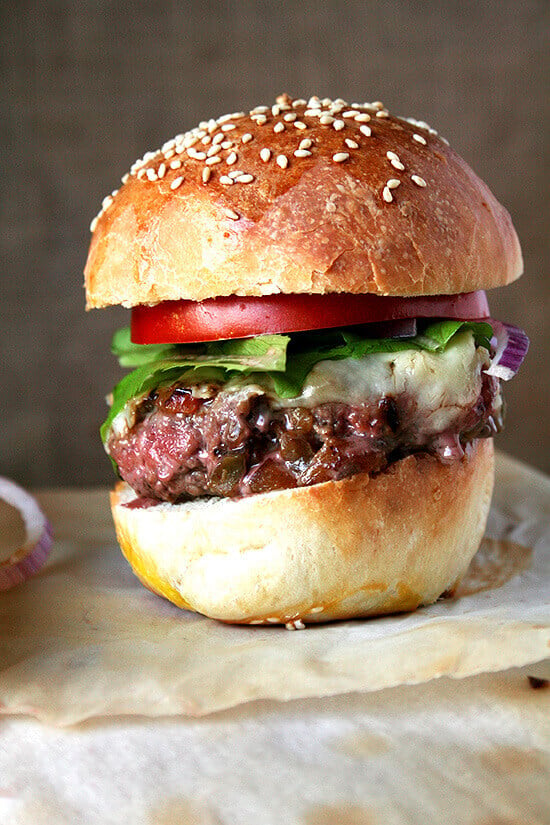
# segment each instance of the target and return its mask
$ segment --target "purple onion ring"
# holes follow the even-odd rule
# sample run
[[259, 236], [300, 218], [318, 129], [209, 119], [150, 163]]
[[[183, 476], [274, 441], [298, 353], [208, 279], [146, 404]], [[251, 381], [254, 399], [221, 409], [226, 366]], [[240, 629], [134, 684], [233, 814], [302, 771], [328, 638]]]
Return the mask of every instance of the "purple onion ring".
[[0, 499], [4, 501], [19, 511], [25, 526], [25, 540], [22, 546], [16, 550], [6, 559], [0, 561], [0, 591], [7, 590], [20, 584], [38, 571], [47, 559], [53, 543], [53, 538], [51, 524], [41, 510], [35, 498], [14, 482], [4, 477], [0, 477]]

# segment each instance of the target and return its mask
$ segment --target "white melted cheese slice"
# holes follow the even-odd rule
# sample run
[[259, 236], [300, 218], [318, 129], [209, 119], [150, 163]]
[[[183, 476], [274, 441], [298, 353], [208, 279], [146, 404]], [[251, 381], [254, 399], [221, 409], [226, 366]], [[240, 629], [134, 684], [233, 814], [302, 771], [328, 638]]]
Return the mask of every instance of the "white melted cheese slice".
[[406, 350], [394, 353], [372, 353], [363, 358], [319, 362], [309, 373], [300, 395], [291, 399], [272, 398], [273, 406], [282, 407], [302, 406], [311, 408], [327, 402], [343, 402], [351, 405], [374, 402], [385, 396], [397, 397], [405, 394], [414, 402], [415, 412], [423, 429], [438, 433], [450, 427], [460, 410], [475, 403], [481, 391], [482, 371], [489, 366], [490, 360], [486, 348], [476, 348], [471, 331], [463, 331], [455, 336], [442, 353], [413, 350]]

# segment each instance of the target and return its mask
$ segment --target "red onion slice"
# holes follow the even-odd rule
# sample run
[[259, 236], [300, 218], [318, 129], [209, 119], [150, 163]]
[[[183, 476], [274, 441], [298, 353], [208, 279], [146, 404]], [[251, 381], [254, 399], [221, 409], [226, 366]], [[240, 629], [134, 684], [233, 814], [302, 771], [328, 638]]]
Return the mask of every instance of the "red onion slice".
[[529, 348], [529, 338], [522, 329], [490, 318], [489, 323], [491, 324], [496, 342], [496, 351], [490, 367], [486, 370], [487, 374], [506, 381], [511, 379], [515, 375], [522, 363]]
[[52, 547], [53, 539], [51, 526], [35, 499], [18, 485], [7, 478], [0, 477], [0, 498], [19, 511], [24, 523], [26, 537], [23, 545], [4, 560], [0, 560], [0, 591], [7, 590], [21, 583], [37, 572], [46, 560]]

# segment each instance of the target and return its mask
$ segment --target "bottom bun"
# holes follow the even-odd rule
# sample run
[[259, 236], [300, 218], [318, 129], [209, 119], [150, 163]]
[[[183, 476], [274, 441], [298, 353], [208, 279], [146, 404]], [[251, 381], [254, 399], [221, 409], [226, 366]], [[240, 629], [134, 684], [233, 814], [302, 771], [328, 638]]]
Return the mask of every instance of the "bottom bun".
[[281, 623], [294, 627], [305, 623], [406, 611], [433, 602], [445, 591], [453, 587], [466, 570], [481, 541], [489, 509], [493, 483], [493, 442], [488, 439], [474, 442], [463, 459], [445, 465], [427, 454], [413, 455], [391, 465], [386, 472], [374, 477], [362, 473], [347, 479], [235, 499], [204, 499], [173, 505], [164, 503], [144, 508], [123, 506], [136, 497], [131, 487], [121, 482], [110, 496], [119, 544], [135, 573], [148, 588], [183, 607], [223, 621], [248, 624]]

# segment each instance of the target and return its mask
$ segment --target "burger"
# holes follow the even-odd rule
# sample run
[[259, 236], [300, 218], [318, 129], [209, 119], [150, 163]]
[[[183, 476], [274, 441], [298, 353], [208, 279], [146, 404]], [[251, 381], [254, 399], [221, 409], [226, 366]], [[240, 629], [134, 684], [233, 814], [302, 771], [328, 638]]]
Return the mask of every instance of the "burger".
[[491, 318], [484, 290], [509, 284], [523, 272], [520, 246], [509, 215], [470, 168], [426, 122], [393, 116], [381, 102], [349, 104], [341, 99], [295, 99], [283, 94], [273, 104], [204, 121], [136, 162], [94, 220], [85, 277], [88, 308], [120, 304], [131, 309], [131, 327], [115, 333], [112, 350], [129, 372], [113, 390], [101, 438], [120, 478], [110, 498], [121, 550], [144, 585], [178, 605], [226, 622], [303, 628], [307, 623], [412, 610], [435, 601], [461, 578], [482, 539], [493, 489], [493, 437], [502, 427], [503, 409], [500, 382], [513, 376], [528, 348], [524, 332]]

